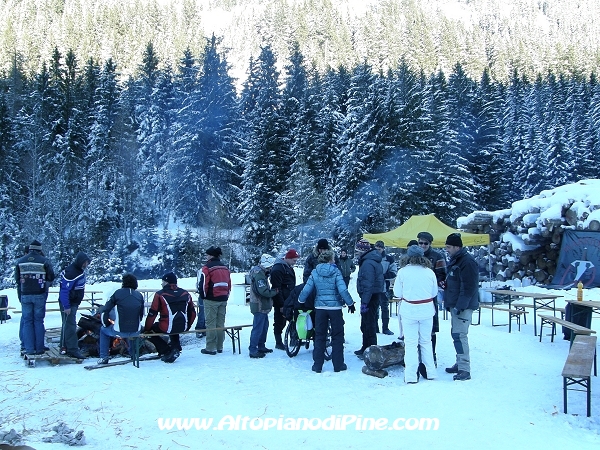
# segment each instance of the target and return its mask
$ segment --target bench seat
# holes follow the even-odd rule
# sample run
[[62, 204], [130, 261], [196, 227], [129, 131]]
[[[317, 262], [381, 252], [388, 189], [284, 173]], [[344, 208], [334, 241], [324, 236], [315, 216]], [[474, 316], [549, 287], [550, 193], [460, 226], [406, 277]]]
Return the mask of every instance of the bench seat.
[[563, 391], [564, 413], [567, 414], [567, 390], [573, 390], [582, 391], [582, 389], [569, 389], [569, 386], [577, 385], [585, 388], [587, 395], [587, 417], [591, 417], [591, 379], [592, 363], [595, 365], [597, 336], [588, 335], [580, 335], [575, 336], [562, 372], [563, 382]]
[[[520, 330], [520, 322], [521, 316], [526, 317], [527, 311], [519, 310], [506, 307], [502, 306], [497, 306], [493, 304], [479, 303], [479, 311], [478, 324], [480, 323], [481, 309], [487, 309], [492, 310], [492, 326], [500, 326], [509, 325], [509, 333], [511, 332], [512, 326], [512, 319], [516, 320], [518, 327], [519, 332]], [[495, 324], [493, 315], [495, 311], [509, 312], [509, 324]]]
[[551, 333], [551, 342], [553, 342], [554, 336], [556, 333], [556, 324], [560, 325], [570, 329], [573, 331], [572, 336], [572, 340], [575, 335], [587, 335], [594, 334], [597, 332], [590, 329], [576, 324], [572, 322], [553, 316], [541, 314], [537, 315], [541, 318], [540, 327], [540, 343], [542, 339], [542, 332], [544, 324], [548, 324], [552, 326]]

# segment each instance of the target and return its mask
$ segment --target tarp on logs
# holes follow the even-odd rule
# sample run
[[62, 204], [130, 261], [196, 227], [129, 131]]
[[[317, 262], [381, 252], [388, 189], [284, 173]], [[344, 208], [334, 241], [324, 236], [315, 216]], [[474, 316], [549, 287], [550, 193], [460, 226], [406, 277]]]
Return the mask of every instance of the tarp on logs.
[[363, 238], [373, 244], [379, 240], [383, 241], [386, 246], [398, 248], [405, 248], [410, 240], [416, 239], [419, 232], [426, 231], [432, 234], [434, 239], [431, 247], [444, 248], [446, 238], [449, 234], [457, 232], [461, 234], [462, 241], [464, 246], [481, 246], [490, 244], [490, 238], [488, 234], [475, 234], [462, 232], [444, 224], [432, 214], [428, 215], [423, 215], [413, 216], [398, 228], [384, 233], [376, 234], [364, 234]]
[[566, 230], [563, 234], [561, 248], [557, 265], [556, 272], [551, 282], [551, 286], [567, 289], [575, 287], [580, 280], [586, 288], [600, 287], [600, 232], [580, 231]]

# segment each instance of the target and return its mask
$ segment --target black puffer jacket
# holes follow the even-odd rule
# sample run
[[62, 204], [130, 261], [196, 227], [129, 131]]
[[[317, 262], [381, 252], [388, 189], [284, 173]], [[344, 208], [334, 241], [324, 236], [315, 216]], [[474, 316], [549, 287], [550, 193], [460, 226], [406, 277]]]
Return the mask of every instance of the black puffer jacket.
[[456, 308], [460, 310], [470, 309], [475, 311], [479, 306], [479, 276], [478, 265], [474, 258], [463, 248], [450, 260], [447, 270], [446, 287], [444, 298], [444, 304], [447, 309]]
[[114, 309], [114, 330], [124, 332], [139, 332], [142, 328], [142, 320], [144, 313], [144, 299], [141, 293], [131, 288], [120, 288], [112, 295], [104, 307], [101, 316], [102, 323], [107, 327], [111, 325], [109, 318]]
[[383, 273], [383, 268], [381, 263], [382, 259], [381, 255], [376, 249], [372, 249], [361, 256], [358, 261], [359, 269], [357, 277], [357, 292], [361, 299], [361, 303], [368, 304], [373, 294], [385, 292], [385, 283]]

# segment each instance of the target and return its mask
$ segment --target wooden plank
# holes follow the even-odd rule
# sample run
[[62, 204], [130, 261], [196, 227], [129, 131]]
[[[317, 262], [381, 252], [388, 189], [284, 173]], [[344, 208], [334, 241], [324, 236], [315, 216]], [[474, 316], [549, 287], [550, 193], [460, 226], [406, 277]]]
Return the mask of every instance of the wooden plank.
[[583, 378], [590, 377], [596, 348], [597, 336], [589, 336], [577, 335], [574, 340], [570, 350], [562, 372], [562, 377], [575, 378]]
[[528, 312], [527, 311], [523, 311], [501, 307], [493, 306], [492, 305], [480, 304], [480, 308], [488, 309], [492, 309], [498, 311], [509, 312], [512, 314], [528, 314]]
[[539, 317], [543, 319], [547, 322], [553, 322], [560, 325], [564, 326], [572, 330], [577, 334], [584, 334], [588, 335], [597, 332], [587, 328], [565, 320], [553, 316], [543, 315], [540, 314]]

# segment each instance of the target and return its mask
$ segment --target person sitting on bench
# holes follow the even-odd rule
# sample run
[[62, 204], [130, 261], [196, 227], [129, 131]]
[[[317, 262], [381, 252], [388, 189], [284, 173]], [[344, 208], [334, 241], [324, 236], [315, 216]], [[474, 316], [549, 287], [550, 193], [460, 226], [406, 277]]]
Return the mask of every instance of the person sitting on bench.
[[[191, 295], [185, 290], [177, 286], [177, 276], [172, 272], [168, 272], [162, 278], [162, 289], [155, 293], [145, 324], [144, 332], [170, 333], [170, 343], [165, 342], [160, 335], [148, 338], [155, 346], [162, 360], [167, 363], [173, 363], [180, 355], [181, 349], [179, 333], [190, 329], [197, 315]], [[157, 315], [160, 319], [155, 323]]]
[[103, 325], [100, 329], [100, 359], [97, 364], [108, 364], [109, 360], [109, 349], [111, 338], [118, 336], [122, 338], [126, 338], [137, 336], [142, 328], [142, 321], [144, 313], [144, 299], [141, 293], [136, 290], [138, 286], [137, 278], [131, 274], [125, 274], [122, 279], [122, 288], [118, 289], [110, 298], [104, 307], [100, 316]]

